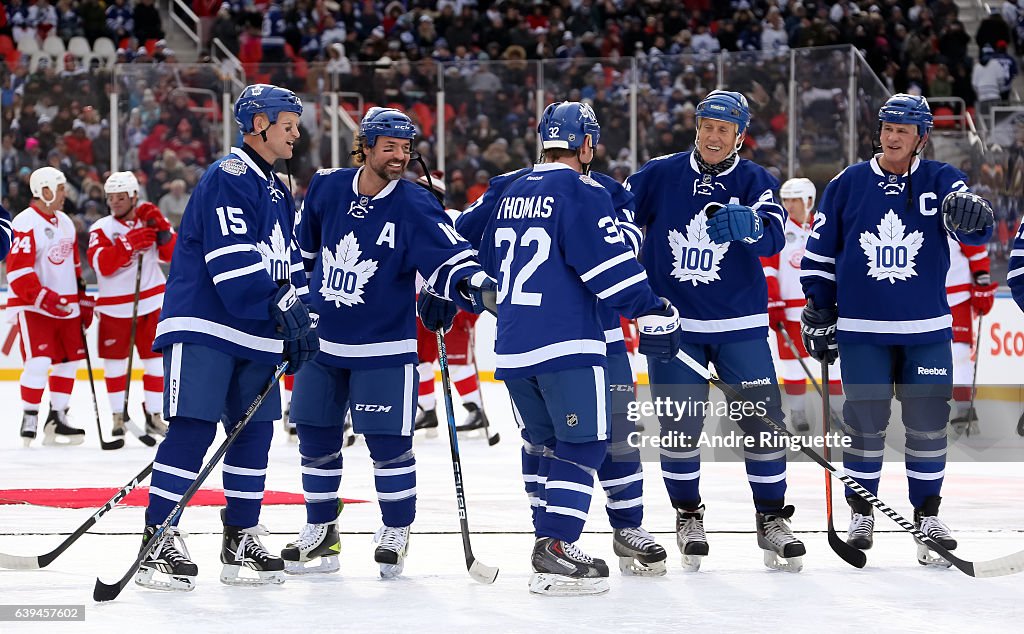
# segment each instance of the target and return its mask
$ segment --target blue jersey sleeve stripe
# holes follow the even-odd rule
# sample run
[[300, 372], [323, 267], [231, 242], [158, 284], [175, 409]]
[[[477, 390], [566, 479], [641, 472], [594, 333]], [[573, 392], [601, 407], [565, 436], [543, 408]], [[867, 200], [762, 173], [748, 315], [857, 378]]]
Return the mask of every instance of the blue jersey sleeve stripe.
[[613, 343], [621, 341], [624, 341], [624, 335], [623, 331], [621, 327], [609, 329], [604, 331], [604, 337], [606, 343]]
[[738, 317], [719, 319], [700, 319], [680, 318], [680, 327], [685, 331], [703, 333], [715, 333], [744, 330], [754, 328], [768, 327], [768, 313], [761, 313]]
[[820, 255], [809, 250], [805, 250], [804, 257], [808, 258], [807, 259], [826, 264], [835, 264], [836, 258]]
[[832, 281], [836, 281], [836, 277], [834, 273], [824, 272], [826, 271], [808, 270], [803, 270], [800, 275], [801, 279], [805, 278], [816, 277], [820, 277]]
[[320, 336], [320, 348], [323, 353], [339, 357], [356, 357], [365, 358], [370, 357], [391, 356], [409, 353], [415, 353], [417, 348], [417, 342], [415, 338], [395, 341], [388, 341], [360, 344], [345, 344], [329, 341]]
[[471, 252], [467, 249], [458, 252], [440, 265], [426, 280], [427, 285], [439, 292], [446, 298], [451, 298], [447, 293], [448, 289], [448, 283], [451, 278], [452, 271], [448, 271], [446, 278], [446, 283], [444, 287], [438, 288], [437, 283], [438, 279], [444, 272], [446, 268], [450, 267], [454, 268], [459, 263], [472, 258]]
[[1013, 258], [1016, 257], [1024, 257], [1024, 248], [1014, 248], [1010, 253], [1009, 257]]
[[218, 248], [210, 252], [204, 257], [207, 264], [220, 257], [234, 253], [247, 252], [256, 252], [257, 250], [255, 246], [251, 244], [234, 244]]
[[279, 339], [273, 339], [250, 334], [220, 323], [196, 317], [169, 317], [161, 320], [157, 327], [156, 334], [157, 338], [168, 333], [177, 331], [199, 333], [211, 336], [228, 342], [255, 350], [272, 353], [280, 353], [283, 349], [283, 341]]
[[318, 254], [316, 252], [312, 252], [301, 249], [300, 248], [300, 252], [303, 259], [307, 260], [316, 258]]
[[266, 271], [262, 261], [245, 267], [233, 269], [223, 272], [214, 276], [213, 279], [214, 284], [219, 284], [222, 282], [227, 281], [261, 271]]
[[1024, 266], [1020, 266], [1022, 267], [1015, 270], [1010, 271], [1007, 275], [1007, 280], [1013, 279], [1021, 275], [1024, 275]]
[[599, 264], [581, 275], [580, 279], [585, 283], [589, 281], [598, 275], [626, 261], [634, 259], [634, 255], [629, 252], [624, 252], [614, 257]]
[[[473, 259], [469, 259], [451, 268], [445, 278], [445, 283], [444, 287], [447, 291], [445, 297], [451, 298], [455, 295], [455, 290], [454, 286], [461, 280], [470, 276], [478, 270], [482, 270], [477, 263]], [[457, 276], [455, 274], [466, 269], [471, 269], [463, 274]]]
[[582, 354], [605, 355], [607, 347], [604, 341], [584, 339], [578, 339], [557, 342], [534, 349], [518, 353], [506, 354], [496, 354], [496, 361], [499, 368], [511, 368], [528, 367], [548, 361], [570, 355]]
[[304, 272], [305, 268], [302, 262], [293, 262], [290, 267], [290, 272], [294, 273], [299, 272]]
[[647, 275], [644, 270], [602, 291], [597, 293], [597, 298], [604, 300], [630, 287], [645, 281], [647, 279]]

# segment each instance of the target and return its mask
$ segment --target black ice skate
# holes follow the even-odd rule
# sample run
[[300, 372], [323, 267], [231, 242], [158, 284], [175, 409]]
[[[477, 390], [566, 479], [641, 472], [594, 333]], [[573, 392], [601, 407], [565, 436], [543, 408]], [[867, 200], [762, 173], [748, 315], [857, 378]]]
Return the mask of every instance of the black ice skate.
[[126, 430], [123, 413], [117, 412], [112, 415], [112, 426], [111, 435], [117, 437], [124, 437]]
[[[260, 542], [259, 537], [270, 533], [261, 525], [245, 528], [224, 525], [221, 559], [223, 565], [220, 580], [227, 585], [244, 586], [255, 586], [285, 583], [284, 573], [285, 563], [283, 559], [270, 554]], [[257, 577], [240, 575], [243, 567], [256, 571]], [[222, 509], [221, 514], [223, 521], [224, 513]]]
[[21, 425], [20, 435], [22, 438], [25, 447], [29, 447], [32, 440], [37, 436], [38, 416], [38, 411], [25, 410], [23, 413], [23, 419]]
[[374, 559], [379, 564], [381, 577], [387, 579], [395, 578], [401, 574], [404, 568], [404, 561], [409, 548], [410, 526], [396, 527], [383, 526], [376, 534], [375, 541], [378, 545], [374, 553]]
[[484, 429], [490, 424], [485, 413], [482, 408], [473, 403], [465, 403], [464, 406], [468, 413], [467, 417], [462, 424], [455, 427], [458, 432], [465, 432]]
[[435, 409], [426, 410], [419, 406], [419, 413], [415, 420], [414, 427], [414, 431], [426, 430], [426, 438], [435, 438], [438, 434], [438, 419]]
[[343, 446], [348, 447], [354, 444], [356, 440], [356, 436], [353, 425], [351, 410], [347, 410], [343, 425]]
[[795, 510], [793, 506], [789, 505], [778, 511], [765, 513], [757, 512], [756, 517], [757, 538], [758, 546], [764, 550], [764, 563], [768, 568], [792, 572], [799, 572], [802, 568], [802, 557], [806, 552], [804, 544], [794, 536], [792, 530], [789, 525], [789, 521]]
[[699, 570], [702, 558], [708, 554], [709, 548], [703, 523], [703, 517], [705, 510], [704, 505], [700, 505], [696, 510], [677, 508], [676, 526], [677, 544], [682, 555], [682, 564], [685, 570], [695, 572]]
[[[941, 496], [931, 496], [925, 499], [924, 505], [920, 509], [915, 509], [914, 518], [916, 528], [948, 550], [955, 550], [958, 544], [951, 534], [950, 529], [937, 517]], [[917, 542], [917, 559], [920, 564], [933, 566], [950, 567], [951, 563], [934, 553], [921, 542]]]
[[287, 439], [289, 443], [298, 443], [297, 431], [295, 423], [290, 420], [290, 407], [284, 409], [282, 417], [282, 425], [283, 429], [287, 435]]
[[[340, 539], [337, 527], [335, 522], [317, 524], [306, 524], [295, 541], [287, 544], [281, 552], [281, 556], [285, 563], [285, 572], [289, 574], [299, 574], [330, 573], [337, 572], [340, 568], [338, 557], [340, 550]], [[316, 562], [317, 566], [306, 566], [306, 563]]]
[[980, 434], [979, 421], [976, 411], [973, 407], [970, 407], [959, 415], [951, 420], [950, 423], [954, 436], [960, 436], [964, 435], [968, 436]]
[[613, 534], [613, 551], [619, 559], [619, 567], [621, 572], [627, 575], [644, 576], [661, 576], [667, 574], [666, 564], [667, 554], [664, 548], [655, 542], [653, 536], [641, 527], [632, 528], [616, 529]]
[[85, 430], [70, 426], [67, 421], [67, 410], [60, 411], [51, 409], [47, 419], [43, 427], [44, 438], [43, 439], [43, 445], [61, 445], [68, 446], [79, 445], [84, 442], [85, 434]]
[[[192, 591], [195, 587], [195, 583], [198, 572], [197, 565], [191, 561], [190, 556], [184, 541], [185, 534], [172, 525], [162, 534], [157, 543], [143, 562], [135, 576], [135, 583], [140, 586], [163, 591]], [[155, 533], [156, 525], [145, 526], [142, 543], [144, 549]], [[168, 576], [167, 580], [153, 578], [156, 571]]]
[[873, 531], [874, 527], [873, 508], [869, 503], [859, 497], [854, 496], [846, 498], [851, 508], [851, 518], [847, 541], [848, 544], [860, 550], [869, 550], [873, 544]]
[[536, 540], [532, 556], [533, 574], [530, 580], [530, 593], [557, 596], [574, 596], [603, 594], [609, 590], [608, 578], [609, 572], [608, 566], [603, 560], [590, 557], [581, 551], [575, 544], [549, 537], [541, 537]]
[[146, 434], [153, 435], [166, 436], [167, 430], [167, 424], [162, 418], [162, 414], [159, 412], [155, 412], [151, 413], [143, 406], [144, 415], [146, 420], [145, 425]]

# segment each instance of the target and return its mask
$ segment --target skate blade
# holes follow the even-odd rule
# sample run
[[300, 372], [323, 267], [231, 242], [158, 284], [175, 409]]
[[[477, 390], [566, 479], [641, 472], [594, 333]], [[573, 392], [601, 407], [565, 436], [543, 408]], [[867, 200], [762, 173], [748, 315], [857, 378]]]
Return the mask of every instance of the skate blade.
[[125, 436], [125, 429], [122, 427], [118, 427], [120, 428], [115, 428], [111, 430], [111, 435], [117, 437], [121, 437]]
[[579, 578], [549, 573], [535, 573], [530, 576], [529, 589], [531, 593], [549, 596], [578, 596], [597, 595], [607, 593], [610, 587], [607, 578], [602, 577], [594, 578]]
[[949, 561], [934, 553], [926, 546], [919, 544], [917, 546], [917, 559], [919, 564], [926, 566], [945, 568], [949, 568], [953, 565]]
[[134, 580], [137, 585], [151, 589], [161, 591], [170, 591], [189, 592], [195, 589], [195, 577], [167, 575], [167, 580], [155, 579], [154, 576], [156, 570], [152, 568], [141, 568], [136, 574]]
[[770, 569], [788, 572], [797, 573], [801, 571], [803, 566], [802, 556], [786, 558], [781, 557], [773, 551], [764, 550], [764, 565]]
[[85, 434], [72, 435], [68, 436], [60, 435], [55, 435], [45, 434], [43, 441], [43, 446], [77, 446], [83, 444], [85, 436]]
[[703, 555], [690, 555], [684, 554], [682, 557], [682, 566], [685, 572], [698, 572], [701, 566]]
[[619, 556], [619, 568], [622, 573], [627, 576], [637, 576], [648, 577], [663, 576], [667, 574], [667, 569], [665, 560], [655, 562], [645, 563], [631, 556]]
[[240, 574], [243, 568], [249, 567], [232, 564], [224, 564], [220, 577], [221, 582], [227, 585], [236, 586], [250, 586], [279, 585], [285, 582], [284, 571], [254, 571], [258, 575], [254, 577]]
[[404, 560], [400, 560], [397, 564], [379, 563], [380, 571], [380, 575], [382, 579], [393, 579], [399, 577], [402, 573], [404, 569]]
[[319, 565], [308, 565], [315, 563], [311, 560], [306, 562], [285, 560], [285, 573], [293, 575], [320, 574], [328, 574], [340, 571], [340, 563], [337, 556], [325, 556], [319, 558]]
[[426, 428], [425, 433], [425, 437], [429, 439], [438, 438], [438, 427], [429, 427], [431, 428]]
[[22, 437], [23, 445], [26, 448], [30, 448], [31, 444], [34, 439], [34, 437]]

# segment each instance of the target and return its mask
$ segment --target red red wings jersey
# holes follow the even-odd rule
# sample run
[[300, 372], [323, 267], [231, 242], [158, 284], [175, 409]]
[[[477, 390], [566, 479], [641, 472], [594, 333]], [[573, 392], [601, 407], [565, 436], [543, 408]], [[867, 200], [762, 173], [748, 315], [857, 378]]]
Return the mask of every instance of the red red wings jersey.
[[12, 220], [13, 236], [11, 250], [7, 260], [8, 280], [12, 291], [8, 300], [8, 308], [12, 317], [22, 311], [30, 311], [53, 316], [34, 305], [43, 287], [51, 290], [66, 299], [71, 310], [65, 318], [78, 317], [78, 279], [81, 274], [76, 238], [76, 229], [71, 219], [61, 210], [50, 217], [30, 205]]
[[[767, 278], [775, 277], [778, 281], [780, 298], [786, 302], [786, 320], [799, 321], [802, 310], [806, 303], [800, 280], [800, 265], [813, 224], [813, 215], [809, 215], [807, 222], [802, 225], [788, 217], [785, 227], [785, 245], [779, 254], [761, 259], [765, 274]], [[769, 291], [773, 285], [769, 280]]]
[[91, 265], [96, 272], [99, 289], [96, 312], [116, 318], [131, 318], [134, 298], [136, 273], [139, 255], [143, 257], [138, 311], [138, 315], [145, 315], [161, 309], [163, 300], [166, 278], [159, 265], [161, 260], [168, 261], [170, 254], [161, 253], [155, 244], [145, 249], [133, 252], [113, 273], [104, 274], [99, 262], [100, 257], [105, 249], [121, 249], [115, 243], [124, 235], [143, 224], [136, 219], [126, 224], [111, 216], [102, 217], [91, 226], [87, 256]]
[[950, 306], [955, 306], [970, 299], [970, 290], [973, 283], [975, 273], [982, 271], [986, 272], [990, 271], [990, 263], [987, 246], [983, 245], [977, 246], [964, 245], [947, 236], [950, 252], [950, 266], [946, 276], [946, 285], [947, 299]]

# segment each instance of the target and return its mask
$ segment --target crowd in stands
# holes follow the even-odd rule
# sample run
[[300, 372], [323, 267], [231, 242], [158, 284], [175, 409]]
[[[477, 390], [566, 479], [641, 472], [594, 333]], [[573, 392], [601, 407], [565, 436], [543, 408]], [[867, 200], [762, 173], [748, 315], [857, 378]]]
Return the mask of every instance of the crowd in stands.
[[[423, 132], [419, 150], [431, 165], [436, 165], [436, 90], [444, 75], [448, 206], [461, 207], [481, 194], [490, 176], [531, 163], [536, 157], [535, 129], [537, 100], [584, 99], [592, 102], [603, 124], [602, 142], [593, 166], [623, 180], [631, 171], [630, 123], [631, 88], [637, 89], [637, 164], [662, 154], [688, 149], [694, 140], [694, 107], [718, 82], [747, 94], [755, 116], [742, 154], [784, 175], [792, 133], [798, 171], [821, 186], [846, 163], [846, 121], [851, 110], [862, 118], [855, 155], [870, 154], [874, 114], [884, 91], [961, 98], [968, 108], [986, 109], [1008, 95], [1024, 29], [1015, 2], [1007, 0], [977, 30], [978, 60], [969, 54], [971, 40], [952, 0], [496, 0], [190, 0], [200, 20], [201, 63], [224, 47], [243, 63], [245, 80], [275, 83], [296, 90], [310, 106], [328, 89], [362, 95], [362, 107], [391, 104], [410, 113]], [[232, 90], [217, 64], [175, 67], [154, 0], [8, 0], [0, 14], [0, 47], [4, 37], [111, 38], [117, 45], [118, 74], [69, 56], [30, 72], [26, 60], [10, 56], [0, 71], [3, 147], [3, 202], [16, 213], [28, 203], [27, 174], [42, 164], [58, 165], [70, 179], [69, 208], [84, 226], [106, 211], [100, 185], [110, 165], [110, 90], [119, 94], [119, 166], [137, 171], [147, 199], [182, 210], [188, 192], [221, 149], [220, 90]], [[323, 135], [328, 122], [304, 119], [303, 137], [291, 167], [299, 193], [313, 170], [331, 162]], [[853, 70], [847, 53], [801, 55], [799, 48], [853, 44], [878, 80], [864, 81], [859, 103], [847, 103], [847, 78]], [[797, 49], [797, 112], [789, 113], [790, 49]], [[1003, 147], [1006, 161], [1021, 163], [1024, 147]], [[356, 121], [361, 114], [353, 98], [344, 104]], [[1007, 179], [1004, 193], [1017, 186]]]

